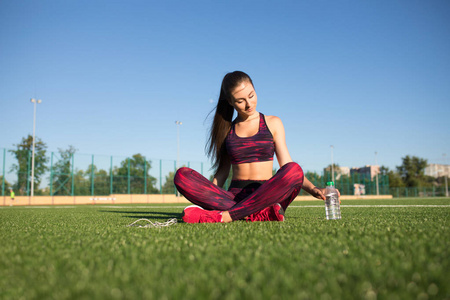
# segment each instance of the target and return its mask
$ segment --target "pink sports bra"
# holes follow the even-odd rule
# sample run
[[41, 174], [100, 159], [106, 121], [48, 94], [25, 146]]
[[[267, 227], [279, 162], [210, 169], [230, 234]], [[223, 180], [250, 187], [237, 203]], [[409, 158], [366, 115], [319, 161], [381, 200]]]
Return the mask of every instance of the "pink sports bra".
[[260, 113], [259, 131], [254, 136], [248, 137], [240, 137], [235, 134], [235, 124], [233, 121], [232, 127], [226, 139], [226, 149], [230, 158], [231, 164], [237, 164], [258, 162], [267, 161], [273, 161], [273, 159], [275, 148], [273, 137], [267, 126], [264, 115]]

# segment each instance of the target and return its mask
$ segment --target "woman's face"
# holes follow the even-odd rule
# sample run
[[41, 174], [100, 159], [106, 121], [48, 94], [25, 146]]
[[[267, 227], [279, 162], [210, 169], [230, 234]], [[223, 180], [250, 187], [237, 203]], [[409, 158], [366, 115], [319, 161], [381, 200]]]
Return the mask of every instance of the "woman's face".
[[253, 86], [249, 81], [244, 81], [238, 85], [231, 93], [232, 96], [230, 101], [230, 105], [232, 105], [238, 114], [242, 119], [246, 119], [256, 113], [257, 100], [257, 96]]

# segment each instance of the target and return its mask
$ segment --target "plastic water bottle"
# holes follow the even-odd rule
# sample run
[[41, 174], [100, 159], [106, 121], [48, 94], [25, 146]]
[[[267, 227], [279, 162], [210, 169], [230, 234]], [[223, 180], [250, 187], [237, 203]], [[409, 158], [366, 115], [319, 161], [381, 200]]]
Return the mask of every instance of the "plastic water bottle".
[[325, 203], [326, 216], [327, 220], [330, 220], [341, 219], [340, 205], [337, 192], [333, 182], [327, 182], [327, 185], [325, 194], [326, 198]]

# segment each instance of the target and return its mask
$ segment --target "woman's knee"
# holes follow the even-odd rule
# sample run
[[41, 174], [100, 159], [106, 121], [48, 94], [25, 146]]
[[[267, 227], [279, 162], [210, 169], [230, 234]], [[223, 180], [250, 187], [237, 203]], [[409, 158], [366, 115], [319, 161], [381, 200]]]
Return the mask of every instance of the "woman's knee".
[[191, 174], [193, 170], [187, 167], [180, 167], [176, 172], [174, 178], [174, 182], [177, 186], [178, 185], [186, 179]]
[[290, 162], [285, 165], [286, 169], [286, 171], [289, 175], [289, 178], [296, 184], [301, 186], [302, 185], [303, 185], [304, 178], [304, 174], [303, 170], [299, 164], [295, 162]]

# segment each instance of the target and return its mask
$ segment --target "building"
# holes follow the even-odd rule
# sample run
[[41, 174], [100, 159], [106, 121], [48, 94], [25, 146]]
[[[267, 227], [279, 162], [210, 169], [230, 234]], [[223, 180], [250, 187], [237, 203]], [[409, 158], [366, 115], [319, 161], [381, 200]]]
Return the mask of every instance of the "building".
[[446, 177], [450, 177], [450, 165], [434, 164], [429, 164], [425, 169], [425, 175], [434, 177], [435, 178], [446, 176]]
[[[346, 175], [349, 176], [350, 174], [350, 168], [348, 167], [343, 167], [335, 166], [334, 173], [335, 171], [336, 180], [339, 180], [342, 175]], [[331, 173], [331, 166], [324, 168], [324, 173]]]
[[371, 180], [378, 174], [380, 173], [380, 166], [376, 165], [366, 165], [366, 166], [358, 168], [351, 168], [350, 170], [350, 174], [351, 176], [356, 173], [367, 178], [370, 177]]
[[[352, 168], [335, 166], [334, 173], [335, 171], [336, 180], [339, 180], [342, 175], [351, 176], [356, 173], [364, 177], [369, 178], [369, 176], [372, 181], [376, 175], [380, 173], [380, 166], [376, 165], [366, 165], [366, 166], [358, 168], [354, 167]], [[331, 173], [331, 168], [330, 166], [326, 168], [324, 168], [324, 173]]]

